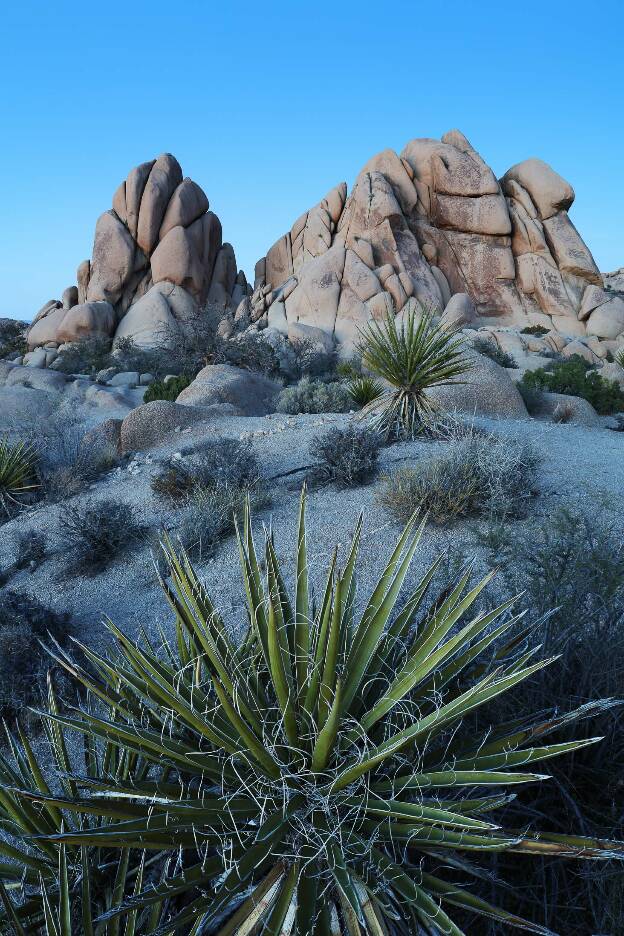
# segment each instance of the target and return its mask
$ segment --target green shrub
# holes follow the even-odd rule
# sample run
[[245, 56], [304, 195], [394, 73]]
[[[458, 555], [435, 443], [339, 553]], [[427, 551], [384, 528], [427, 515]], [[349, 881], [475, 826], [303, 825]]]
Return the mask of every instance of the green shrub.
[[347, 385], [341, 382], [326, 382], [308, 377], [303, 377], [298, 383], [281, 391], [277, 399], [276, 408], [277, 412], [290, 414], [315, 413], [338, 413], [349, 412], [353, 407], [353, 401]]
[[8, 437], [0, 438], [0, 515], [11, 516], [13, 512], [23, 506], [27, 497], [39, 487], [37, 476], [39, 461], [35, 448], [30, 444], [23, 441], [11, 442]]
[[616, 382], [602, 377], [580, 355], [573, 355], [567, 361], [555, 363], [549, 370], [543, 368], [525, 372], [520, 385], [530, 390], [542, 390], [581, 397], [589, 401], [599, 414], [611, 414], [624, 410], [624, 393]]
[[280, 377], [280, 363], [277, 354], [267, 341], [249, 334], [242, 334], [234, 340], [223, 340], [217, 341], [215, 353], [215, 363], [228, 363], [232, 365], [261, 373], [272, 378]]
[[378, 494], [379, 502], [388, 509], [398, 521], [403, 522], [416, 510], [426, 511], [433, 523], [445, 524], [463, 517], [478, 515], [505, 517], [519, 516], [533, 491], [540, 457], [529, 444], [493, 435], [473, 435], [448, 442], [439, 453], [421, 457], [414, 466], [398, 469], [385, 478]]
[[458, 336], [458, 329], [436, 325], [431, 314], [423, 312], [420, 319], [411, 311], [398, 328], [393, 315], [388, 315], [382, 323], [372, 320], [361, 332], [360, 350], [364, 367], [390, 384], [392, 388], [373, 404], [377, 409], [372, 424], [386, 435], [414, 437], [438, 409], [427, 392], [434, 387], [456, 382], [456, 378], [467, 372], [472, 365], [462, 354], [463, 342]]
[[0, 360], [25, 354], [28, 348], [25, 336], [27, 326], [21, 322], [9, 319], [0, 319]]
[[63, 505], [59, 518], [59, 537], [67, 555], [68, 567], [70, 571], [90, 576], [96, 575], [136, 545], [145, 535], [145, 527], [139, 522], [135, 509], [126, 504], [111, 500], [96, 500], [89, 499], [82, 502], [71, 502]]
[[319, 460], [310, 479], [318, 483], [332, 483], [342, 487], [356, 487], [371, 481], [377, 472], [378, 455], [381, 444], [378, 434], [365, 429], [357, 429], [350, 425], [343, 429], [335, 427], [313, 438], [310, 448], [311, 454]]
[[533, 335], [539, 337], [543, 336], [549, 332], [549, 330], [543, 326], [539, 325], [530, 325], [532, 326], [527, 326], [520, 330], [522, 334], [526, 334]]
[[95, 374], [99, 371], [109, 367], [113, 363], [111, 357], [111, 343], [109, 339], [104, 337], [92, 337], [70, 344], [61, 350], [53, 363], [53, 369], [70, 374]]
[[[551, 736], [590, 711], [542, 712], [504, 726], [497, 715], [475, 732], [466, 725], [469, 718], [552, 663], [518, 646], [508, 602], [474, 617], [470, 610], [488, 579], [469, 590], [469, 571], [428, 598], [431, 569], [420, 582], [407, 579], [421, 533], [412, 517], [374, 591], [362, 602], [355, 599], [361, 521], [343, 568], [332, 561], [320, 602], [312, 597], [303, 499], [292, 576], [284, 577], [272, 534], [268, 530], [262, 569], [247, 513], [239, 537], [246, 633], [235, 641], [188, 561], [164, 545], [169, 574], [163, 586], [175, 616], [175, 638], [159, 635], [162, 653], [109, 625], [120, 651], [116, 662], [89, 650], [87, 668], [57, 653], [88, 698], [67, 716], [59, 712], [53, 695], [47, 722], [62, 784], [59, 794], [40, 782], [38, 755], [23, 757], [17, 786], [9, 764], [0, 760], [0, 816], [13, 832], [23, 832], [1, 874], [17, 894], [3, 890], [3, 901], [31, 934], [47, 903], [70, 932], [72, 910], [91, 920], [92, 908], [109, 904], [105, 919], [142, 934], [184, 932], [327, 934], [414, 936], [437, 931], [462, 936], [452, 919], [465, 910], [510, 927], [523, 927], [523, 920], [490, 902], [499, 887], [477, 860], [492, 854], [589, 858], [624, 857], [622, 844], [537, 830], [533, 822], [518, 829], [490, 821], [526, 783], [536, 784], [545, 778], [534, 769], [548, 759], [576, 751], [592, 741], [554, 743]], [[68, 731], [78, 735], [76, 758], [85, 751], [86, 777], [70, 768], [64, 744]], [[117, 883], [112, 901], [101, 897], [115, 874]], [[490, 889], [486, 899], [475, 893], [485, 877]], [[102, 705], [98, 713], [88, 703], [95, 695]]]
[[356, 376], [348, 381], [348, 390], [354, 405], [357, 408], [363, 408], [380, 399], [384, 392], [384, 388], [381, 382], [372, 377], [366, 376]]
[[181, 375], [172, 377], [166, 382], [162, 380], [157, 380], [153, 382], [148, 386], [144, 396], [143, 402], [146, 403], [156, 400], [160, 400], [175, 401], [180, 393], [189, 386], [192, 381], [191, 377], [183, 374]]
[[624, 348], [621, 348], [614, 356], [614, 362], [618, 364], [619, 366], [624, 368]]
[[70, 627], [68, 615], [55, 612], [38, 601], [25, 595], [7, 589], [0, 592], [0, 717], [12, 719], [19, 714], [24, 715], [24, 707], [40, 702], [39, 694], [43, 678], [50, 662], [38, 641], [53, 639], [65, 644]]
[[489, 358], [502, 367], [507, 368], [517, 368], [516, 362], [512, 355], [501, 349], [495, 341], [482, 338], [473, 339], [472, 345], [473, 349], [479, 353]]

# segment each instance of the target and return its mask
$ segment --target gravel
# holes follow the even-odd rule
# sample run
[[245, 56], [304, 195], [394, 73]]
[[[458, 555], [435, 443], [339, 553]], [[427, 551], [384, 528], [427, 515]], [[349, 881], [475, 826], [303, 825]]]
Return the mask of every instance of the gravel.
[[[174, 627], [171, 614], [160, 590], [152, 556], [159, 529], [166, 529], [174, 536], [182, 512], [157, 500], [150, 488], [150, 478], [172, 457], [185, 459], [199, 451], [208, 433], [249, 441], [256, 451], [274, 503], [255, 518], [257, 541], [261, 542], [263, 526], [272, 526], [279, 555], [288, 561], [293, 556], [298, 495], [305, 472], [296, 470], [314, 463], [314, 453], [309, 451], [310, 440], [325, 427], [347, 425], [352, 415], [311, 415], [289, 416], [275, 414], [265, 417], [230, 417], [217, 420], [210, 426], [192, 427], [171, 435], [169, 443], [150, 453], [141, 453], [94, 484], [87, 494], [94, 498], [113, 498], [137, 508], [139, 518], [153, 530], [152, 539], [93, 579], [68, 575], [57, 538], [61, 505], [41, 504], [0, 527], [0, 570], [12, 563], [12, 532], [34, 527], [48, 537], [50, 557], [33, 572], [21, 572], [11, 578], [10, 587], [38, 598], [57, 610], [71, 613], [80, 639], [101, 650], [108, 638], [101, 621], [107, 616], [133, 637], [142, 626], [154, 637], [160, 624], [169, 635]], [[531, 441], [542, 455], [538, 495], [531, 501], [528, 519], [514, 522], [519, 530], [534, 517], [546, 516], [561, 505], [622, 516], [624, 504], [624, 433], [532, 420], [500, 420], [477, 418], [475, 424], [503, 436]], [[308, 492], [309, 561], [318, 588], [336, 544], [343, 559], [360, 510], [365, 520], [358, 580], [360, 594], [366, 594], [372, 587], [399, 533], [399, 527], [375, 501], [376, 483], [353, 490], [337, 490], [328, 486]], [[233, 538], [221, 544], [212, 559], [197, 565], [209, 593], [235, 631], [246, 625], [237, 551]], [[463, 522], [451, 528], [427, 527], [411, 575], [412, 580], [442, 551], [476, 552], [473, 522]], [[429, 456], [445, 442], [400, 443], [381, 450], [380, 461], [382, 472]]]

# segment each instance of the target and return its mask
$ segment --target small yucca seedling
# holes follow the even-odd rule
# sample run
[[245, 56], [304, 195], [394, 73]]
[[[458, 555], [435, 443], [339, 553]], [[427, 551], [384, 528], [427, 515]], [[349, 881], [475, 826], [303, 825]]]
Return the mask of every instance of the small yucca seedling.
[[23, 441], [12, 443], [6, 437], [0, 440], [0, 506], [5, 513], [10, 513], [12, 508], [20, 506], [24, 494], [39, 487], [37, 480], [37, 469], [38, 459], [37, 454], [33, 446]]
[[384, 389], [382, 383], [378, 380], [369, 376], [356, 376], [351, 379], [348, 384], [348, 391], [355, 405], [359, 408], [365, 407], [377, 400], [383, 395]]
[[[513, 798], [508, 790], [546, 779], [533, 765], [599, 740], [546, 743], [546, 737], [571, 721], [603, 711], [614, 702], [592, 702], [570, 713], [548, 713], [479, 731], [471, 727], [471, 714], [551, 663], [526, 650], [513, 599], [488, 612], [470, 612], [491, 576], [470, 587], [470, 568], [429, 602], [427, 595], [440, 564], [438, 559], [416, 583], [407, 577], [424, 526], [410, 519], [371, 595], [360, 603], [355, 585], [362, 520], [341, 569], [334, 553], [319, 602], [311, 597], [303, 495], [301, 500], [292, 595], [287, 587], [271, 534], [266, 536], [263, 575], [247, 510], [238, 538], [249, 626], [241, 641], [235, 643], [188, 561], [163, 544], [171, 578], [163, 587], [177, 618], [175, 643], [162, 636], [162, 654], [109, 626], [122, 652], [114, 663], [84, 647], [90, 669], [82, 669], [60, 650], [56, 658], [103, 707], [62, 715], [54, 705], [45, 718], [56, 751], [64, 731], [76, 731], [84, 742], [89, 771], [80, 776], [60, 744], [63, 793], [52, 793], [32, 752], [16, 756], [20, 770], [3, 772], [0, 801], [11, 827], [28, 829], [28, 847], [0, 873], [14, 888], [21, 872], [30, 883], [38, 870], [66, 928], [47, 933], [71, 933], [70, 914], [77, 901], [88, 908], [101, 883], [118, 874], [117, 900], [95, 919], [97, 933], [118, 936], [122, 933], [294, 936], [462, 936], [450, 915], [458, 908], [543, 935], [550, 932], [488, 902], [465, 886], [484, 873], [474, 859], [498, 851], [583, 858], [624, 858], [624, 844], [504, 828], [492, 817]], [[32, 893], [21, 907], [4, 891], [5, 904], [29, 934], [45, 909]], [[146, 852], [153, 875], [148, 884], [138, 872]], [[147, 920], [156, 907], [158, 923]]]
[[388, 435], [414, 437], [438, 409], [428, 393], [434, 387], [456, 383], [458, 378], [469, 370], [472, 364], [463, 354], [463, 343], [455, 327], [435, 324], [431, 313], [424, 311], [417, 317], [413, 310], [398, 324], [390, 313], [382, 322], [370, 321], [361, 332], [360, 350], [363, 365], [390, 385], [390, 389], [370, 405], [374, 426]]

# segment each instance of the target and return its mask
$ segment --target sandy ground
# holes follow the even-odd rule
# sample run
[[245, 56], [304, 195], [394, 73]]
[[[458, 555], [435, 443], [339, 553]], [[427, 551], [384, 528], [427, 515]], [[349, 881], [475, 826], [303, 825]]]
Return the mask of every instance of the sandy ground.
[[[299, 492], [304, 473], [275, 477], [314, 462], [313, 437], [331, 425], [345, 425], [351, 417], [334, 415], [285, 416], [273, 413], [270, 417], [221, 419], [214, 425], [172, 435], [168, 444], [151, 453], [143, 453], [97, 482], [87, 494], [95, 498], [110, 498], [135, 507], [140, 518], [156, 535], [159, 529], [167, 529], [174, 535], [182, 512], [165, 507], [150, 490], [150, 479], [175, 452], [186, 458], [207, 438], [216, 435], [247, 439], [256, 451], [273, 500], [256, 518], [256, 531], [261, 542], [263, 524], [273, 527], [279, 554], [291, 567]], [[170, 634], [173, 622], [157, 581], [151, 555], [152, 546], [147, 542], [94, 578], [68, 576], [58, 538], [60, 505], [40, 505], [0, 527], [0, 568], [12, 562], [14, 531], [34, 527], [47, 534], [50, 556], [35, 572], [21, 572], [11, 578], [9, 587], [32, 595], [56, 609], [70, 612], [78, 637], [93, 646], [102, 647], [108, 639], [101, 622], [106, 615], [126, 631], [135, 635], [142, 626], [152, 635], [160, 624]], [[474, 423], [500, 435], [530, 440], [542, 456], [537, 496], [531, 499], [526, 520], [513, 521], [519, 535], [524, 525], [565, 505], [621, 518], [624, 505], [624, 433], [537, 421], [476, 419]], [[344, 557], [358, 516], [363, 510], [365, 521], [359, 569], [359, 594], [365, 594], [374, 583], [401, 529], [376, 502], [377, 483], [343, 491], [327, 486], [309, 493], [308, 524], [310, 564], [318, 586], [336, 544]], [[237, 549], [232, 538], [221, 544], [212, 558], [197, 565], [212, 598], [236, 631], [245, 623]], [[443, 550], [465, 555], [477, 552], [472, 521], [443, 528], [427, 527], [412, 572], [412, 580]], [[381, 450], [381, 473], [430, 456], [441, 443], [419, 442], [397, 444]]]

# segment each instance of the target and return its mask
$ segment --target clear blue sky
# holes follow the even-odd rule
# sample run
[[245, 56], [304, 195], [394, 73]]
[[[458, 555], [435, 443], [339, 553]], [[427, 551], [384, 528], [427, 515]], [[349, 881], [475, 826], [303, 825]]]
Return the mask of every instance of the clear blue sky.
[[203, 187], [249, 277], [255, 261], [294, 220], [339, 181], [351, 182], [368, 158], [385, 147], [399, 149], [413, 136], [437, 137], [454, 126], [462, 130], [499, 176], [514, 162], [540, 155], [573, 184], [578, 196], [570, 214], [604, 271], [624, 265], [624, 148], [622, 39], [624, 22], [621, 2], [442, 2], [258, 2], [254, 3], [118, 0], [97, 3], [8, 1], [0, 25], [0, 178], [2, 221], [0, 228], [1, 315], [30, 318], [44, 302], [75, 282], [75, 266], [90, 254], [96, 217], [110, 206], [113, 191], [132, 166], [166, 151], [176, 154], [184, 171]]

